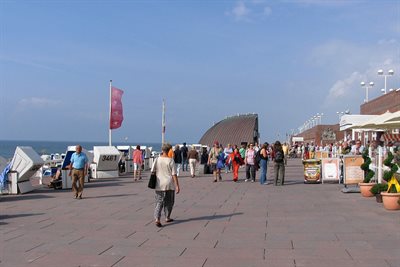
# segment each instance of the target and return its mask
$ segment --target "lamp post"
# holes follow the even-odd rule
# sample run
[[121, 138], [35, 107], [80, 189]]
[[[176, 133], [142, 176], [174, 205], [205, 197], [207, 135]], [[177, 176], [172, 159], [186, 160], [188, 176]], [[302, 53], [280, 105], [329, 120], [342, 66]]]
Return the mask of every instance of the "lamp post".
[[312, 127], [316, 126], [317, 118], [317, 116], [313, 116], [311, 117], [312, 123]]
[[366, 89], [366, 97], [364, 102], [366, 102], [364, 103], [368, 102], [368, 90], [369, 88], [374, 86], [374, 82], [369, 82], [368, 84], [364, 82], [362, 82], [360, 83], [361, 87], [365, 87]]
[[318, 125], [322, 123], [322, 116], [325, 114], [321, 113], [317, 113], [317, 117], [318, 121], [317, 120], [318, 124]]
[[387, 92], [387, 77], [389, 76], [393, 76], [394, 74], [394, 70], [392, 69], [388, 70], [387, 74], [386, 75], [382, 69], [379, 69], [381, 70], [377, 70], [379, 71], [377, 72], [379, 76], [384, 76], [384, 89], [382, 90], [385, 95]]

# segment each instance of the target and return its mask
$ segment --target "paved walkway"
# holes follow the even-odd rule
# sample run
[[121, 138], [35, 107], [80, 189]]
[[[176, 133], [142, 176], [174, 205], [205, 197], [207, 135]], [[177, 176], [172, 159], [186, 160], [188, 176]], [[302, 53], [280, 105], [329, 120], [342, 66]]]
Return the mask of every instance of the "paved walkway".
[[[372, 198], [364, 198], [359, 194], [345, 194], [340, 192], [341, 184], [303, 184], [302, 167], [300, 160], [291, 160], [286, 170], [286, 185], [282, 187], [241, 182], [235, 183], [231, 181], [231, 174], [223, 174], [223, 182], [213, 183], [211, 175], [191, 179], [186, 171], [180, 180], [182, 191], [176, 198], [176, 203], [173, 213], [174, 222], [167, 224], [161, 229], [155, 227], [153, 217], [154, 192], [147, 188], [147, 180], [134, 183], [130, 176], [92, 182], [86, 185], [83, 200], [73, 200], [71, 191], [46, 189], [40, 189], [26, 195], [10, 196], [1, 196], [0, 231], [1, 235], [0, 266], [8, 267], [29, 266], [52, 266], [56, 267], [71, 266], [174, 266], [208, 267], [213, 266], [275, 266], [279, 267], [322, 266], [374, 266], [400, 266], [400, 211], [388, 212]], [[272, 173], [269, 168], [268, 174], [270, 184]]]

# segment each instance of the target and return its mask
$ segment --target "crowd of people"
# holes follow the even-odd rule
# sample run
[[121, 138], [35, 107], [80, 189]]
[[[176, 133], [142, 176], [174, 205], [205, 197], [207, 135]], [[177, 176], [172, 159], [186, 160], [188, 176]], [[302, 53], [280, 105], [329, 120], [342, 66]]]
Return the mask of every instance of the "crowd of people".
[[154, 212], [155, 224], [158, 227], [162, 227], [161, 218], [162, 211], [164, 211], [165, 219], [165, 223], [172, 223], [171, 215], [174, 204], [175, 197], [180, 191], [179, 182], [178, 178], [181, 171], [188, 171], [187, 164], [190, 168], [191, 177], [195, 179], [195, 172], [196, 166], [199, 162], [213, 173], [213, 182], [222, 181], [221, 171], [225, 170], [226, 174], [232, 170], [234, 183], [239, 180], [239, 167], [244, 166], [246, 175], [245, 182], [256, 182], [256, 172], [260, 169], [260, 184], [267, 185], [267, 164], [269, 160], [274, 161], [275, 178], [274, 181], [275, 186], [284, 184], [285, 167], [288, 150], [288, 146], [277, 141], [272, 145], [265, 143], [260, 147], [255, 143], [243, 144], [240, 146], [228, 144], [225, 148], [216, 140], [211, 149], [204, 148], [200, 156], [194, 146], [190, 151], [184, 142], [182, 146], [177, 145], [173, 148], [171, 144], [162, 144], [162, 154], [154, 161], [151, 172], [156, 174], [157, 179], [155, 189], [155, 208]]
[[[288, 152], [289, 150], [287, 143], [281, 144], [278, 140], [273, 144], [264, 143], [260, 146], [256, 143], [243, 144], [239, 145], [234, 145], [228, 144], [224, 147], [217, 141], [215, 141], [212, 148], [208, 149], [205, 146], [200, 153], [193, 147], [189, 150], [184, 142], [182, 146], [176, 145], [174, 147], [170, 146], [167, 156], [173, 159], [175, 166], [177, 176], [179, 177], [182, 171], [188, 171], [187, 165], [189, 165], [190, 173], [191, 177], [194, 178], [197, 164], [202, 164], [205, 174], [212, 173], [213, 182], [217, 182], [222, 180], [221, 172], [225, 171], [225, 173], [232, 172], [234, 182], [239, 181], [239, 168], [245, 168], [245, 182], [256, 182], [257, 171], [260, 171], [259, 180], [261, 184], [267, 184], [267, 170], [268, 162], [274, 162], [275, 174], [274, 185], [283, 185], [284, 177], [284, 168], [287, 163]], [[189, 164], [185, 164], [187, 161]]]
[[368, 142], [364, 146], [360, 140], [353, 140], [349, 141], [341, 141], [333, 143], [327, 143], [324, 145], [317, 145], [312, 142], [310, 143], [294, 143], [289, 150], [289, 157], [293, 158], [312, 159], [316, 158], [316, 152], [322, 152], [327, 154], [327, 157], [333, 157], [331, 158], [339, 157], [343, 155], [361, 155], [366, 148], [373, 154], [377, 154], [379, 148], [382, 148], [382, 152], [385, 156], [389, 150], [391, 152], [394, 154], [396, 153], [398, 147], [400, 147], [400, 143], [398, 144], [390, 141], [386, 142], [387, 143], [375, 140]]
[[[239, 182], [239, 169], [244, 168], [245, 177], [243, 178], [245, 182], [255, 182], [259, 170], [259, 182], [263, 185], [267, 185], [267, 178], [268, 162], [273, 162], [274, 174], [273, 185], [278, 186], [284, 185], [285, 175], [285, 169], [288, 157], [296, 157], [304, 159], [314, 159], [317, 152], [325, 152], [330, 157], [337, 157], [341, 155], [361, 155], [366, 148], [374, 154], [381, 147], [385, 154], [389, 151], [400, 158], [399, 151], [400, 146], [391, 142], [383, 144], [374, 140], [364, 147], [359, 140], [349, 142], [345, 141], [318, 146], [313, 143], [296, 143], [290, 147], [287, 143], [282, 144], [278, 141], [272, 144], [265, 142], [260, 146], [256, 143], [236, 145], [227, 144], [225, 148], [216, 140], [210, 150], [204, 146], [200, 154], [193, 146], [190, 150], [184, 142], [182, 146], [177, 145], [173, 148], [170, 144], [162, 144], [162, 154], [154, 162], [151, 171], [156, 173], [157, 179], [155, 191], [155, 198], [156, 202], [154, 214], [156, 227], [163, 227], [160, 219], [163, 209], [165, 214], [165, 223], [173, 222], [170, 216], [174, 205], [175, 194], [180, 192], [178, 177], [182, 172], [190, 170], [191, 177], [195, 178], [197, 164], [202, 164], [206, 173], [212, 173], [213, 182], [223, 181], [221, 172], [232, 173], [233, 182]], [[84, 186], [84, 177], [87, 173], [88, 167], [88, 161], [86, 156], [82, 151], [82, 146], [76, 145], [76, 151], [72, 156], [68, 174], [72, 179], [72, 190], [75, 198], [81, 199]], [[140, 180], [143, 161], [143, 154], [138, 145], [132, 155], [134, 166], [134, 172], [133, 176], [135, 181]]]

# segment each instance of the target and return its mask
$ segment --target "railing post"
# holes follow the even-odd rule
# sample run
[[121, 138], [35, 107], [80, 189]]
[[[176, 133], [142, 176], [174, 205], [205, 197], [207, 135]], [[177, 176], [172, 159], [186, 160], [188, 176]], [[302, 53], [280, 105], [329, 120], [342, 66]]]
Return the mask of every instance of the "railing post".
[[382, 160], [383, 158], [383, 151], [381, 146], [379, 146], [378, 149], [378, 164], [377, 168], [378, 172], [378, 183], [381, 183], [382, 181], [383, 162]]

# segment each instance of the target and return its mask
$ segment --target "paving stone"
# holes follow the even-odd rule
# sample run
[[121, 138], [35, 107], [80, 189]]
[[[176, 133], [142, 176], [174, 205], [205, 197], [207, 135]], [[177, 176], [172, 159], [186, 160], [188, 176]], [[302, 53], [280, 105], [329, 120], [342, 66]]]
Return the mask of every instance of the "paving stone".
[[[186, 266], [206, 267], [211, 266], [275, 266], [279, 267], [348, 266], [400, 266], [400, 236], [399, 227], [400, 215], [399, 211], [389, 212], [372, 199], [363, 198], [358, 194], [344, 194], [340, 192], [342, 185], [334, 184], [303, 184], [302, 165], [298, 159], [292, 159], [286, 170], [287, 185], [280, 187], [270, 185], [263, 186], [258, 183], [232, 182], [232, 174], [223, 174], [223, 182], [213, 183], [212, 175], [203, 175], [192, 180], [185, 172], [180, 178], [182, 192], [177, 195], [172, 217], [176, 220], [158, 229], [154, 224], [154, 191], [147, 188], [148, 173], [144, 174], [145, 180], [138, 182], [132, 182], [132, 175], [94, 181], [85, 185], [84, 200], [73, 199], [70, 190], [56, 190], [41, 188], [25, 195], [9, 196], [5, 195], [0, 197], [0, 266], [11, 267], [40, 266], [58, 267], [83, 266]], [[267, 177], [270, 182], [273, 173], [270, 163]], [[241, 168], [239, 177], [244, 177], [244, 172]]]

